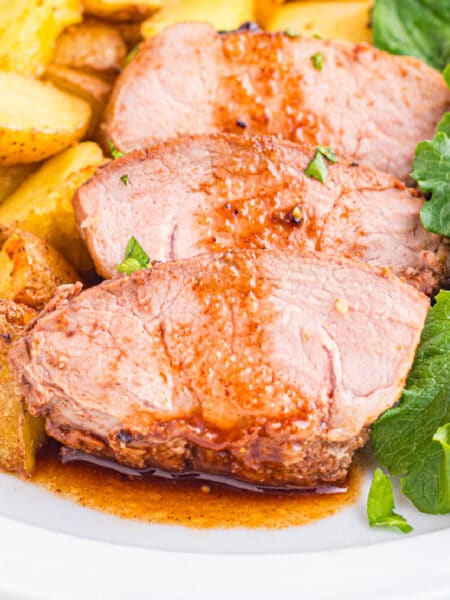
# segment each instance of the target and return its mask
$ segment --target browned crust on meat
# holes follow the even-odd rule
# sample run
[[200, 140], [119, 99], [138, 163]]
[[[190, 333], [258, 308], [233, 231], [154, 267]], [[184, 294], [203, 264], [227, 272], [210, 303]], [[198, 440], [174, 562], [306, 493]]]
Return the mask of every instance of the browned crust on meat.
[[[226, 476], [264, 485], [293, 485], [310, 488], [325, 485], [340, 485], [345, 481], [355, 451], [363, 446], [368, 438], [368, 428], [363, 429], [357, 436], [343, 442], [331, 442], [321, 438], [293, 439], [287, 430], [268, 435], [264, 428], [254, 430], [236, 443], [219, 450], [205, 447], [186, 438], [186, 427], [183, 423], [183, 436], [176, 436], [169, 439], [146, 439], [121, 430], [105, 441], [85, 431], [59, 428], [47, 419], [46, 428], [49, 435], [67, 447], [108, 458], [133, 468], [144, 469], [152, 467], [179, 473], [197, 471]], [[171, 429], [176, 431], [177, 425], [173, 422]]]

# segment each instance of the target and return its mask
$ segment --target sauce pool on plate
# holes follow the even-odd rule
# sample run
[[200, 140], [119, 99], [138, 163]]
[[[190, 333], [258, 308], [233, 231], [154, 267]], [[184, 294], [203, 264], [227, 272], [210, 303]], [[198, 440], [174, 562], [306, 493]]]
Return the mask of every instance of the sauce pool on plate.
[[359, 497], [363, 471], [361, 459], [357, 457], [351, 469], [345, 492], [331, 493], [260, 493], [234, 488], [218, 483], [195, 479], [169, 480], [153, 477], [131, 477], [101, 466], [83, 461], [70, 461], [65, 464], [61, 462], [58, 445], [50, 443], [41, 451], [32, 481], [65, 498], [92, 509], [110, 513], [122, 518], [135, 519], [149, 523], [182, 525], [199, 528], [261, 527], [274, 528], [303, 525], [315, 520], [331, 516], [346, 507], [355, 503]]

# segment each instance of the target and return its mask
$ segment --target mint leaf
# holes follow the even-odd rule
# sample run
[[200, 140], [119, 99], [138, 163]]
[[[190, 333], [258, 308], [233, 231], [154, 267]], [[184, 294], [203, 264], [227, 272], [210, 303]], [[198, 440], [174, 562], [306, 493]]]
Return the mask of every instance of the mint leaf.
[[450, 88], [450, 64], [448, 64], [444, 70], [443, 72], [443, 76], [446, 83], [449, 88]]
[[[402, 485], [403, 491], [418, 509], [425, 512], [436, 513], [450, 512], [450, 496], [448, 468], [448, 452], [443, 445], [444, 433], [447, 434], [447, 426], [450, 422], [450, 291], [441, 291], [436, 298], [436, 305], [429, 311], [412, 369], [408, 377], [399, 405], [387, 411], [372, 427], [371, 439], [374, 451], [379, 461], [393, 474], [403, 474]], [[445, 456], [447, 467], [442, 467]]]
[[129, 275], [139, 270], [151, 267], [151, 263], [150, 258], [134, 236], [132, 236], [129, 241], [126, 248], [124, 260], [117, 266], [117, 270], [122, 273], [125, 273]]
[[375, 471], [368, 497], [367, 504], [367, 512], [370, 526], [395, 527], [404, 533], [409, 533], [413, 529], [402, 516], [394, 512], [394, 500], [392, 484], [390, 478], [378, 467]]
[[424, 229], [445, 236], [450, 236], [450, 113], [447, 113], [438, 125], [436, 134], [433, 140], [419, 143], [416, 149], [411, 176], [416, 180], [423, 191], [432, 193], [431, 199], [423, 204], [421, 211], [421, 218]]
[[394, 54], [414, 56], [424, 61], [434, 68], [441, 70], [450, 62], [450, 0], [376, 0], [372, 18], [375, 46]]

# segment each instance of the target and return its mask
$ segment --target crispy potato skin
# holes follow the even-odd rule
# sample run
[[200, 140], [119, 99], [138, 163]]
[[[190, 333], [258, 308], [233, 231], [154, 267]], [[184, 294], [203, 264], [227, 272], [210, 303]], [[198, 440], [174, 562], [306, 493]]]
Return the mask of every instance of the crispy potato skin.
[[22, 164], [5, 167], [0, 167], [0, 204], [16, 190], [30, 174], [38, 168], [38, 165], [32, 163], [30, 164]]
[[119, 72], [127, 53], [127, 47], [119, 30], [111, 24], [100, 21], [96, 19], [88, 18], [81, 23], [67, 28], [58, 39], [53, 59], [55, 64], [81, 70], [92, 74], [101, 75], [109, 79], [114, 78]]
[[0, 298], [9, 299], [36, 309], [41, 309], [53, 297], [58, 286], [63, 284], [76, 282], [80, 278], [70, 264], [53, 248], [41, 238], [29, 232], [7, 228], [0, 229], [0, 237], [4, 237], [4, 242], [0, 252]]
[[84, 0], [85, 13], [89, 14], [109, 20], [116, 21], [141, 21], [149, 16], [163, 6], [163, 0]]
[[369, 25], [370, 19], [370, 12], [374, 4], [374, 0], [340, 0], [324, 1], [311, 0], [285, 3], [277, 8], [269, 18], [266, 14], [266, 27], [268, 31], [280, 31], [289, 30], [298, 34], [311, 36], [315, 34], [319, 34], [326, 38], [341, 39], [353, 42], [372, 42], [372, 32]]
[[0, 424], [0, 467], [10, 471], [15, 471], [25, 475], [30, 475], [34, 468], [36, 451], [45, 439], [44, 424], [43, 420], [32, 417], [25, 408], [21, 391], [9, 368], [8, 353], [12, 342], [22, 334], [24, 328], [34, 315], [35, 311], [27, 306], [17, 304], [9, 300], [0, 300], [0, 411], [1, 415]]
[[209, 0], [191, 0], [188, 2], [168, 3], [158, 12], [147, 20], [142, 25], [142, 34], [145, 39], [156, 34], [163, 29], [178, 22], [187, 21], [198, 21], [207, 22], [213, 25], [217, 30], [233, 30], [238, 28], [242, 23], [255, 20], [254, 0], [216, 0], [214, 3]]
[[81, 21], [82, 14], [80, 0], [0, 0], [0, 69], [14, 71], [25, 74], [37, 76], [41, 75], [47, 65], [51, 60], [57, 37], [67, 25]]
[[[0, 71], [0, 167], [24, 163], [38, 162], [61, 151], [80, 140], [85, 134], [89, 126], [91, 115], [90, 105], [85, 101], [65, 93], [51, 85], [12, 72]], [[38, 105], [40, 110], [36, 111]]]
[[99, 146], [93, 142], [84, 142], [48, 160], [17, 189], [0, 207], [0, 223], [15, 226], [41, 237], [62, 254], [67, 261], [79, 272], [87, 271], [92, 268], [92, 261], [79, 235], [73, 211], [72, 200], [75, 190], [94, 173], [97, 167], [105, 161], [103, 154]]

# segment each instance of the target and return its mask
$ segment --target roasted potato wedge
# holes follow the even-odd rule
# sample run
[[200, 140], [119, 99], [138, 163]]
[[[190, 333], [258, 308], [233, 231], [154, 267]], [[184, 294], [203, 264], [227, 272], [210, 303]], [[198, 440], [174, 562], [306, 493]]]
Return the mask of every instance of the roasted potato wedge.
[[111, 84], [99, 77], [60, 65], [50, 64], [45, 73], [45, 79], [57, 87], [64, 91], [81, 98], [89, 103], [92, 112], [90, 125], [87, 134], [87, 138], [92, 139], [96, 130], [111, 90]]
[[87, 102], [63, 92], [51, 85], [12, 72], [0, 71], [0, 167], [21, 163], [37, 162], [61, 151], [81, 139], [88, 129], [91, 117], [91, 109]]
[[163, 6], [163, 0], [84, 0], [84, 6], [86, 13], [106, 19], [116, 21], [140, 21], [146, 18], [157, 10]]
[[114, 78], [119, 72], [127, 53], [127, 47], [118, 29], [112, 25], [93, 19], [88, 19], [77, 25], [71, 26], [64, 31], [58, 39], [52, 63], [85, 71], [92, 74], [101, 74], [108, 78]]
[[127, 47], [128, 52], [134, 48], [142, 41], [141, 28], [141, 22], [118, 22], [116, 26], [122, 37]]
[[146, 38], [151, 37], [163, 29], [178, 22], [189, 21], [201, 21], [211, 23], [217, 30], [233, 30], [238, 28], [242, 23], [255, 20], [254, 4], [254, 0], [216, 0], [214, 3], [209, 0], [172, 0], [172, 2], [168, 2], [162, 9], [143, 23], [142, 28], [142, 35]]
[[283, 0], [256, 0], [256, 8], [255, 6], [256, 19], [258, 23], [261, 27], [265, 28], [267, 24], [273, 16], [279, 6], [283, 4]]
[[92, 175], [98, 165], [105, 160], [100, 148], [95, 142], [84, 142], [48, 160], [17, 189], [0, 207], [0, 223], [12, 225], [33, 233], [43, 238], [64, 256], [74, 267], [80, 273], [92, 268], [92, 260], [79, 236], [74, 217], [72, 202], [74, 191]]
[[37, 169], [38, 165], [32, 163], [30, 164], [22, 164], [5, 167], [0, 167], [0, 204], [15, 191], [28, 176]]
[[34, 467], [36, 451], [45, 439], [44, 421], [33, 417], [28, 413], [24, 405], [21, 391], [9, 367], [8, 354], [11, 343], [22, 334], [23, 329], [35, 314], [34, 310], [26, 306], [17, 304], [9, 300], [0, 300], [0, 442], [0, 467], [12, 471], [20, 472], [27, 475], [31, 473]]
[[48, 0], [53, 9], [56, 20], [61, 27], [61, 28], [65, 28], [73, 24], [81, 22], [82, 18], [82, 4], [81, 0]]
[[67, 25], [81, 21], [81, 6], [79, 1], [75, 0], [0, 0], [0, 69], [13, 71], [38, 76], [42, 73], [52, 57], [57, 37]]
[[375, 0], [358, 0], [348, 1], [311, 1], [289, 2], [279, 7], [267, 21], [267, 31], [279, 31], [288, 30], [298, 34], [311, 36], [315, 34], [328, 38], [341, 39], [353, 42], [372, 42], [372, 32], [370, 26], [370, 13]]
[[54, 295], [57, 287], [62, 284], [75, 282], [80, 278], [72, 267], [58, 252], [42, 239], [29, 232], [5, 227], [0, 230], [0, 241], [4, 239], [0, 252], [0, 298], [9, 299], [36, 309], [41, 309]]

